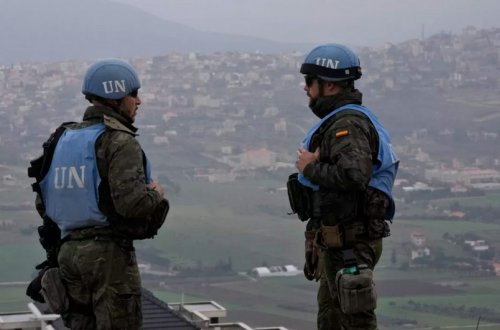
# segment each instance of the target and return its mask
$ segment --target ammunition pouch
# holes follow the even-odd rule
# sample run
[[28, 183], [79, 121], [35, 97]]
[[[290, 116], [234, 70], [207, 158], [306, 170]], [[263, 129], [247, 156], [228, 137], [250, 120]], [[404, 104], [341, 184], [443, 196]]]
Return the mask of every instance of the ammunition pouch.
[[320, 233], [321, 235], [317, 239], [317, 245], [322, 246], [322, 245], [326, 248], [338, 249], [343, 248], [350, 247], [361, 239], [370, 239], [366, 234], [367, 233], [364, 224], [360, 222], [356, 222], [348, 225], [346, 224], [342, 225], [330, 226], [321, 225]]
[[47, 216], [43, 217], [43, 225], [37, 228], [39, 236], [39, 241], [43, 248], [47, 250], [53, 249], [58, 247], [60, 243], [60, 230], [56, 223]]
[[381, 191], [371, 187], [368, 187], [364, 196], [362, 205], [363, 217], [365, 220], [367, 235], [370, 239], [377, 239], [390, 236], [390, 230], [388, 222], [385, 218], [388, 209], [390, 208], [391, 202], [387, 195]]
[[294, 173], [289, 176], [287, 183], [287, 189], [289, 200], [290, 205], [292, 210], [292, 214], [297, 214], [298, 218], [302, 221], [306, 221], [311, 218], [313, 213], [312, 200], [312, 189], [301, 184], [298, 180], [298, 173]]
[[373, 281], [373, 272], [365, 265], [360, 265], [358, 274], [345, 273], [343, 268], [337, 272], [336, 277], [335, 284], [337, 288], [339, 302], [342, 312], [346, 314], [352, 314], [374, 310], [376, 307], [377, 295], [374, 282]]
[[60, 234], [60, 230], [56, 224], [47, 216], [43, 216], [43, 225], [38, 227], [39, 241], [42, 246], [46, 252], [46, 256], [47, 260], [51, 265], [56, 266], [58, 262], [57, 257], [59, 249], [61, 242]]
[[51, 268], [46, 271], [41, 280], [41, 284], [42, 288], [41, 293], [49, 307], [52, 312], [57, 314], [61, 314], [65, 313], [69, 310], [70, 306], [69, 300], [66, 288], [63, 282], [61, 277], [59, 268]]
[[329, 248], [338, 249], [343, 247], [343, 235], [341, 229], [339, 225], [333, 226], [326, 226], [322, 225], [321, 228], [321, 241], [326, 248]]

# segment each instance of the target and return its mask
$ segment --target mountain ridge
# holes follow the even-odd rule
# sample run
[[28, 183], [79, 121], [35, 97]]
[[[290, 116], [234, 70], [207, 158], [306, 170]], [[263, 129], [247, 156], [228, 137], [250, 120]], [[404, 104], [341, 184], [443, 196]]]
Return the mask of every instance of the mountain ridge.
[[274, 52], [289, 51], [310, 47], [308, 45], [283, 43], [249, 36], [228, 35], [220, 33], [199, 31], [181, 24], [165, 20], [128, 5], [106, 0], [89, 0], [84, 2], [73, 0], [4, 0], [0, 17], [0, 41], [3, 46], [0, 50], [0, 64], [7, 64], [25, 61], [36, 61], [99, 58], [100, 57], [124, 57], [155, 56], [174, 51], [185, 52], [250, 51]]

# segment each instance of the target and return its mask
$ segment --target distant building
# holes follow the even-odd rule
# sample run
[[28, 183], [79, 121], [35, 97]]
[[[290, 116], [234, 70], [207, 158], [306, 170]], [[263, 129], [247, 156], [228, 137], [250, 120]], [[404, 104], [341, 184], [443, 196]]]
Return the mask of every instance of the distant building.
[[240, 160], [242, 165], [252, 167], [268, 167], [274, 164], [276, 160], [276, 153], [273, 152], [265, 148], [259, 149], [252, 149], [245, 152], [240, 156]]
[[404, 192], [408, 192], [425, 191], [434, 191], [436, 188], [431, 187], [425, 183], [421, 182], [416, 182], [414, 185], [410, 186], [403, 186], [402, 188]]
[[412, 261], [416, 259], [428, 256], [430, 256], [430, 249], [428, 248], [420, 248], [416, 249], [413, 249], [411, 252], [411, 259]]
[[287, 132], [287, 122], [285, 118], [281, 118], [276, 122], [274, 124], [274, 131], [278, 133], [282, 133], [286, 134]]
[[235, 181], [237, 177], [236, 173], [232, 171], [228, 172], [222, 171], [216, 171], [218, 172], [204, 173], [198, 173], [194, 175], [194, 178], [198, 179], [207, 180], [208, 182], [215, 183], [224, 183], [231, 182]]
[[251, 276], [258, 277], [271, 277], [290, 276], [294, 276], [302, 273], [303, 272], [293, 265], [287, 265], [283, 266], [260, 267], [254, 268], [249, 272]]
[[495, 271], [495, 274], [498, 276], [500, 276], [500, 262], [496, 261], [498, 262], [493, 262], [493, 266]]
[[426, 237], [422, 233], [416, 232], [412, 232], [414, 233], [411, 233], [410, 237], [413, 244], [414, 245], [418, 247], [424, 246], [426, 242]]
[[411, 261], [412, 261], [419, 258], [430, 256], [430, 249], [424, 245], [426, 245], [426, 236], [421, 233], [417, 232], [413, 232], [410, 236], [413, 247], [412, 248], [410, 256]]
[[219, 99], [213, 98], [209, 95], [194, 95], [193, 98], [193, 104], [194, 108], [219, 108], [221, 105], [221, 100]]
[[466, 213], [461, 211], [449, 211], [451, 212], [446, 212], [447, 215], [452, 218], [463, 219], [465, 217]]
[[430, 181], [435, 180], [451, 184], [459, 184], [467, 187], [471, 187], [479, 189], [491, 189], [500, 187], [500, 172], [493, 169], [487, 169], [469, 168], [460, 170], [452, 169], [433, 169], [425, 171], [425, 178]]
[[465, 240], [464, 243], [465, 244], [470, 246], [472, 250], [476, 252], [480, 252], [484, 251], [489, 250], [489, 246], [486, 244], [485, 240]]

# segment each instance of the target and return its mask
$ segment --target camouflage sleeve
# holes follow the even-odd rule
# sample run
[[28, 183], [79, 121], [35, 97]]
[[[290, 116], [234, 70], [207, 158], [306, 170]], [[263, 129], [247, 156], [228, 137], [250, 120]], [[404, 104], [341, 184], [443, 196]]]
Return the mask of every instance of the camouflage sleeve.
[[[118, 131], [110, 131], [102, 145], [106, 153], [105, 157], [107, 162], [107, 178], [109, 185], [112, 202], [117, 213], [125, 218], [143, 218], [152, 215], [162, 200], [159, 193], [153, 190], [147, 190], [142, 150], [138, 142], [133, 135]], [[107, 148], [103, 146], [107, 144]]]
[[304, 169], [303, 174], [312, 182], [326, 188], [330, 189], [350, 191], [358, 191], [365, 190], [371, 178], [372, 172], [372, 151], [370, 146], [369, 127], [368, 119], [365, 119], [358, 116], [346, 115], [339, 118], [326, 132], [320, 147], [320, 158], [319, 162], [308, 164]]

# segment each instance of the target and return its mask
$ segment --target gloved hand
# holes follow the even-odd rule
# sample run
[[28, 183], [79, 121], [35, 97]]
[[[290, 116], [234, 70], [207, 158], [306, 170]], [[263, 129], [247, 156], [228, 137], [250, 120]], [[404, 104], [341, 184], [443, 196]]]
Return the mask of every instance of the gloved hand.
[[303, 271], [306, 278], [311, 281], [315, 278], [315, 274], [317, 269], [318, 261], [318, 256], [314, 242], [315, 237], [316, 235], [316, 231], [305, 231], [305, 262]]

